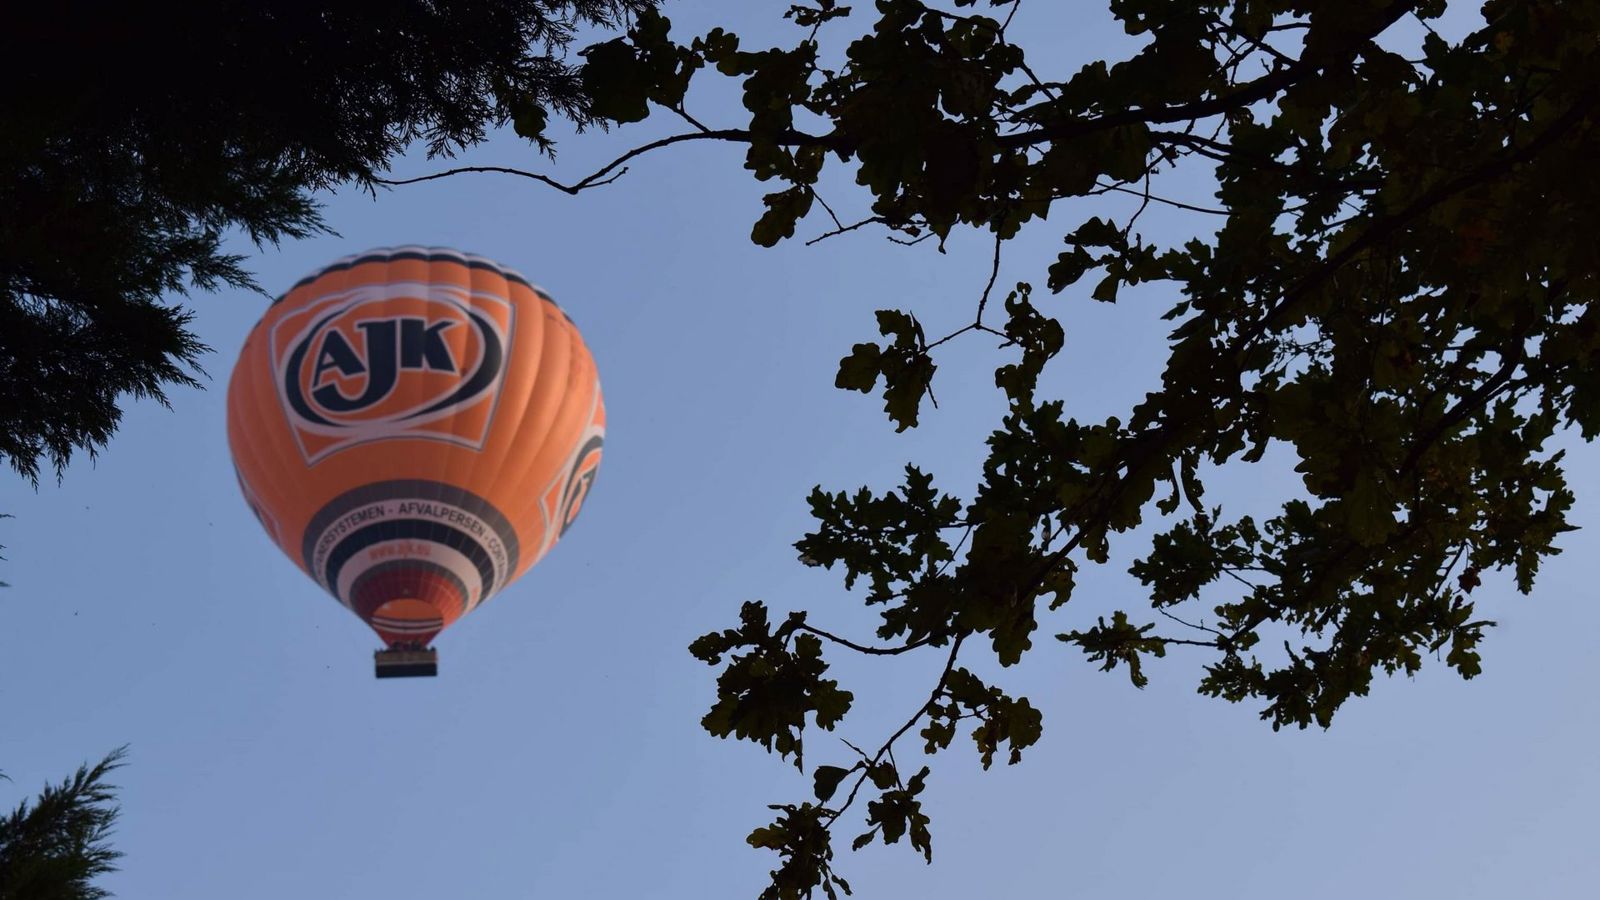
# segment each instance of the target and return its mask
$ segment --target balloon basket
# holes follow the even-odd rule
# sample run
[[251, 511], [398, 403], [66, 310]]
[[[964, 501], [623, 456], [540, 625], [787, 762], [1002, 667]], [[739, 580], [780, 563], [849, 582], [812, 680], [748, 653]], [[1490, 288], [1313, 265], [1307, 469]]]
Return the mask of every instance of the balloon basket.
[[431, 648], [426, 649], [396, 649], [380, 650], [375, 652], [375, 677], [380, 679], [402, 677], [433, 677], [437, 675], [437, 651]]

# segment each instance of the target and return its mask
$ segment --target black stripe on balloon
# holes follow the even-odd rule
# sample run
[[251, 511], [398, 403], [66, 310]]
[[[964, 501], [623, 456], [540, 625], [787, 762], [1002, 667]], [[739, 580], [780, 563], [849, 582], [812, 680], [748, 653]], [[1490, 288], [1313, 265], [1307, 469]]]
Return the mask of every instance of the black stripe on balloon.
[[521, 284], [548, 300], [549, 296], [537, 290], [521, 275], [487, 260], [469, 259], [454, 253], [437, 253], [417, 251], [377, 252], [365, 254], [352, 259], [330, 265], [297, 281], [284, 295], [280, 295], [273, 303], [280, 302], [289, 292], [333, 272], [345, 271], [356, 266], [376, 262], [408, 261], [439, 262], [452, 262], [473, 269], [496, 272], [510, 281]]
[[455, 253], [414, 251], [386, 252], [381, 251], [364, 254], [349, 260], [332, 264], [299, 280], [287, 291], [275, 298], [272, 305], [282, 302], [290, 292], [330, 273], [347, 270], [356, 266], [374, 262], [387, 262], [396, 260], [434, 262], [452, 262], [472, 269], [495, 272], [510, 281], [524, 286], [557, 309], [571, 323], [573, 318], [547, 292], [531, 283], [518, 273], [491, 261], [480, 259], [469, 259]]
[[465, 613], [471, 599], [466, 586], [454, 572], [445, 567], [429, 561], [417, 559], [393, 560], [378, 564], [359, 575], [352, 584], [349, 601], [353, 603], [367, 581], [397, 570], [410, 571], [424, 571], [443, 578], [456, 589], [461, 599], [461, 612]]
[[413, 500], [428, 503], [442, 503], [457, 507], [479, 518], [500, 541], [507, 555], [507, 572], [516, 571], [521, 552], [516, 532], [506, 517], [492, 504], [484, 498], [457, 486], [425, 479], [398, 479], [367, 484], [350, 490], [334, 498], [313, 516], [302, 535], [302, 559], [307, 568], [312, 567], [315, 547], [326, 531], [344, 516], [365, 506], [395, 500]]
[[450, 535], [457, 535], [462, 542], [458, 550], [473, 563], [482, 578], [483, 588], [480, 597], [487, 597], [493, 592], [495, 585], [494, 569], [488, 553], [476, 540], [464, 532], [438, 522], [404, 519], [383, 522], [357, 529], [341, 540], [331, 553], [324, 573], [325, 583], [330, 590], [337, 591], [339, 573], [345, 563], [362, 550], [382, 542], [394, 540], [415, 540], [428, 541], [450, 547]]

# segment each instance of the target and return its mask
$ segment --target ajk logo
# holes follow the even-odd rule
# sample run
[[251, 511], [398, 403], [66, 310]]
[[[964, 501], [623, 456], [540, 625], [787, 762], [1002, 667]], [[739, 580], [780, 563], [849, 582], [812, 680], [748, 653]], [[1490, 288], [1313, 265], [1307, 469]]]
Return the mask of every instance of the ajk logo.
[[281, 403], [307, 463], [314, 463], [355, 444], [390, 438], [438, 439], [480, 450], [489, 430], [504, 377], [513, 322], [513, 307], [498, 298], [452, 296], [435, 285], [426, 298], [404, 293], [361, 291], [331, 296], [286, 316], [273, 327], [271, 352]]

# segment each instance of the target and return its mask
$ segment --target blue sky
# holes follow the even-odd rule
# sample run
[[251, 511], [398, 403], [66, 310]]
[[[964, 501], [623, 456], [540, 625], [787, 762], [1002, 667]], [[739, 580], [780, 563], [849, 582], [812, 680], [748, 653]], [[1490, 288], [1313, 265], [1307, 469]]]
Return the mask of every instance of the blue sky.
[[[716, 674], [684, 651], [698, 633], [730, 625], [747, 598], [865, 634], [866, 620], [832, 574], [799, 566], [790, 545], [808, 526], [804, 497], [812, 486], [886, 485], [913, 459], [958, 494], [969, 491], [1002, 402], [987, 373], [1001, 357], [983, 340], [953, 343], [935, 384], [941, 406], [920, 429], [896, 436], [875, 399], [831, 388], [837, 358], [873, 334], [872, 309], [907, 306], [934, 330], [964, 324], [987, 275], [988, 246], [980, 235], [959, 235], [945, 255], [861, 234], [763, 251], [747, 239], [761, 196], [734, 146], [688, 146], [641, 160], [620, 183], [573, 198], [514, 178], [467, 176], [380, 193], [329, 196], [326, 217], [340, 234], [247, 253], [263, 287], [274, 293], [332, 259], [373, 246], [413, 243], [449, 245], [504, 261], [547, 288], [577, 320], [599, 363], [610, 414], [605, 463], [578, 525], [532, 573], [442, 637], [439, 679], [378, 682], [370, 676], [375, 637], [276, 552], [236, 494], [224, 434], [224, 388], [233, 357], [265, 301], [241, 291], [193, 298], [198, 333], [212, 348], [209, 390], [175, 392], [172, 410], [136, 403], [106, 454], [75, 462], [61, 485], [0, 484], [0, 541], [9, 560], [0, 565], [0, 754], [0, 801], [8, 805], [118, 745], [131, 744], [116, 845], [128, 855], [106, 886], [125, 898], [753, 897], [776, 858], [742, 844], [772, 803], [804, 799], [810, 780], [753, 747], [714, 740], [698, 728]], [[1568, 459], [1580, 526], [1525, 599], [1496, 577], [1479, 590], [1480, 610], [1503, 623], [1485, 641], [1486, 674], [1468, 684], [1434, 664], [1416, 679], [1381, 680], [1327, 731], [1271, 733], [1251, 709], [1196, 696], [1200, 657], [1177, 653], [1154, 666], [1144, 692], [1045, 637], [1114, 607], [1144, 605], [1123, 564], [1095, 570], [1006, 683], [1045, 711], [1046, 736], [1020, 766], [983, 772], [964, 742], [940, 757], [928, 791], [936, 854], [931, 868], [905, 846], [841, 853], [840, 868], [863, 897], [1580, 897], [1600, 876], [1593, 845], [1600, 715], [1593, 537], [1600, 525], [1600, 451], [1574, 442]], [[1086, 299], [1087, 286], [1043, 303], [1067, 323], [1067, 346], [1048, 379], [1080, 419], [1112, 414], [1157, 384], [1169, 288], [1156, 284], [1109, 308]], [[837, 736], [875, 744], [921, 701], [938, 660], [837, 660], [858, 705]], [[1127, 44], [1112, 26], [1034, 4], [1014, 27], [1062, 53], [1059, 72]], [[1262, 508], [1293, 481], [1282, 458], [1218, 477], [1212, 493], [1230, 509]], [[563, 141], [555, 173], [574, 179], [670, 121]], [[1000, 282], [1041, 278], [1060, 238], [1047, 224], [1010, 247]], [[680, 3], [675, 17], [690, 29], [718, 21], [781, 40], [776, 15]], [[552, 170], [512, 137], [500, 136], [465, 159]], [[694, 99], [701, 118], [738, 123], [737, 93], [719, 88]], [[1192, 218], [1152, 211], [1147, 233], [1161, 239], [1198, 227]], [[836, 735], [809, 738], [814, 762], [848, 758]], [[1203, 203], [1210, 189], [1198, 178], [1168, 192]], [[421, 175], [438, 165], [409, 158], [396, 171]], [[1472, 11], [1457, 3], [1449, 27], [1469, 27]], [[849, 208], [854, 191], [838, 182], [828, 197]]]

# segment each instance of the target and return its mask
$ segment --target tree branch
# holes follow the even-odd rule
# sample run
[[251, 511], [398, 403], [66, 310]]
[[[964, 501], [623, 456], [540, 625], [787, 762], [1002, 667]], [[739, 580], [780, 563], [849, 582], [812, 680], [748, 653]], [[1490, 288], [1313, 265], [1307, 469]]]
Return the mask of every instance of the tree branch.
[[861, 774], [857, 776], [843, 804], [830, 812], [826, 828], [830, 828], [852, 805], [863, 783], [867, 779], [872, 767], [889, 754], [894, 743], [922, 719], [943, 693], [953, 669], [965, 635], [953, 639], [945, 665], [937, 682], [929, 697], [908, 720], [888, 738], [870, 760], [865, 761]]
[[[1215, 635], [1220, 638], [1226, 638], [1225, 634], [1217, 629], [1189, 622], [1181, 618], [1164, 608], [1158, 607], [1157, 612], [1175, 622], [1186, 627]], [[1210, 646], [1216, 646], [1216, 642], [1211, 642]]]
[[983, 328], [983, 316], [993, 288], [996, 282], [1000, 265], [1003, 239], [997, 231], [995, 238], [991, 269], [989, 277], [979, 302], [973, 327], [978, 328]]
[[800, 624], [796, 630], [809, 633], [850, 649], [864, 654], [886, 656], [898, 655], [931, 644], [931, 638], [925, 638], [902, 645], [891, 647], [880, 647], [861, 644], [806, 624]]
[[824, 136], [817, 136], [791, 130], [777, 135], [763, 136], [746, 129], [719, 129], [677, 134], [636, 147], [579, 181], [569, 185], [544, 175], [514, 168], [491, 166], [473, 166], [453, 168], [441, 172], [405, 179], [374, 179], [375, 182], [391, 186], [400, 186], [439, 179], [459, 174], [485, 172], [517, 175], [535, 180], [574, 196], [585, 189], [611, 183], [626, 172], [625, 163], [648, 152], [687, 141], [712, 140], [740, 143], [751, 143], [759, 138], [770, 139], [783, 146], [835, 146], [837, 141]]
[[1145, 202], [1154, 202], [1194, 212], [1222, 216], [1230, 215], [1228, 210], [1201, 207], [1183, 202], [1161, 197], [1148, 192], [1135, 190], [1119, 185], [1097, 185], [1096, 192], [1119, 192], [1143, 198]]
[[[834, 220], [837, 227], [805, 242], [805, 246], [812, 246], [824, 240], [853, 231], [872, 224], [887, 224], [887, 220], [879, 216], [873, 216], [856, 222], [847, 226], [841, 224], [835, 215]], [[827, 210], [831, 216], [833, 210]], [[825, 203], [823, 208], [827, 208]]]
[[1148, 639], [1159, 641], [1164, 644], [1171, 645], [1193, 646], [1206, 647], [1213, 649], [1221, 649], [1221, 640], [1204, 641], [1170, 638], [1157, 635], [1153, 635]]
[[[1364, 29], [1356, 29], [1349, 42], [1312, 57], [1309, 53], [1292, 66], [1283, 66], [1225, 96], [1170, 107], [1132, 109], [1088, 119], [1080, 119], [997, 137], [996, 142], [1002, 148], [1013, 149], [1050, 141], [1072, 139], [1130, 124], [1160, 124], [1191, 121], [1244, 107], [1270, 97], [1295, 82], [1310, 75], [1387, 29], [1393, 22], [1410, 12], [1419, 0], [1399, 0]], [[614, 181], [626, 171], [623, 164], [646, 153], [686, 141], [711, 140], [744, 143], [766, 140], [781, 146], [820, 146], [839, 150], [842, 139], [834, 135], [814, 135], [792, 129], [769, 135], [760, 135], [747, 129], [708, 129], [691, 119], [699, 130], [663, 138], [634, 148], [578, 182], [567, 184], [542, 174], [508, 167], [480, 166], [457, 167], [436, 173], [404, 179], [374, 179], [374, 183], [397, 187], [467, 173], [490, 173], [509, 174], [533, 179], [570, 195]], [[1055, 100], [1019, 111], [1023, 115], [1049, 108]]]

